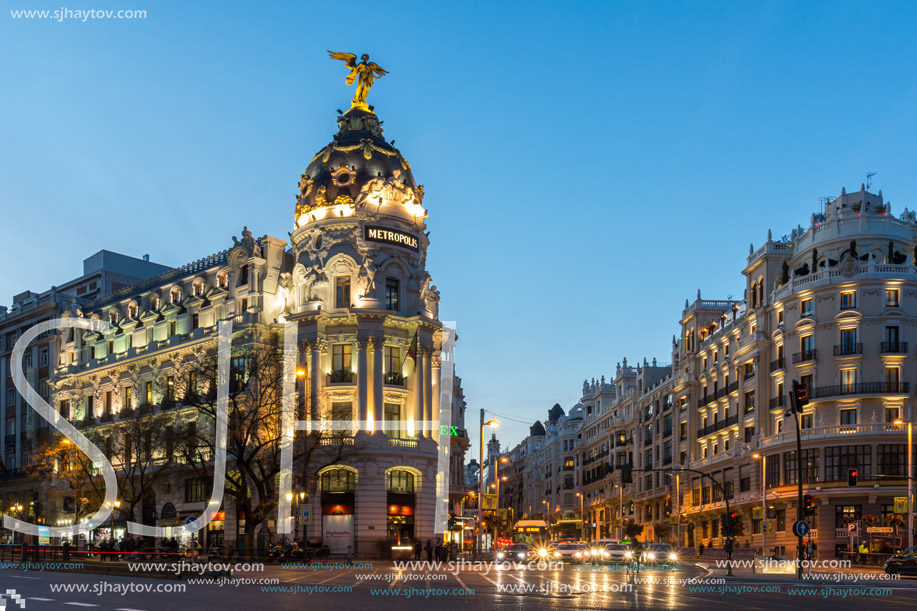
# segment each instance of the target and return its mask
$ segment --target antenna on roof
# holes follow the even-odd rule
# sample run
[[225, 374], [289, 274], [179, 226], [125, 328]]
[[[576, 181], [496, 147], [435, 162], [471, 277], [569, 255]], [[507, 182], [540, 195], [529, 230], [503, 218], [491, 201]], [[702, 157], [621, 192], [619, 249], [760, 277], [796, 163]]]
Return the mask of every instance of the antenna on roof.
[[872, 177], [876, 175], [876, 172], [867, 172], [866, 177], [866, 190], [869, 190], [871, 186], [872, 182]]

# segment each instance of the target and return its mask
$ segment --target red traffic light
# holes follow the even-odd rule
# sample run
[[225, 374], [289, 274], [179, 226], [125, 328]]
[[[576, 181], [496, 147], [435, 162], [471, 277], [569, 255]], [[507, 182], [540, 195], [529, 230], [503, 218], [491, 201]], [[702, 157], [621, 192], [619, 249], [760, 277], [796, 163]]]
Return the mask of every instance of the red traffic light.
[[848, 487], [853, 487], [857, 486], [857, 476], [858, 474], [857, 469], [848, 469]]

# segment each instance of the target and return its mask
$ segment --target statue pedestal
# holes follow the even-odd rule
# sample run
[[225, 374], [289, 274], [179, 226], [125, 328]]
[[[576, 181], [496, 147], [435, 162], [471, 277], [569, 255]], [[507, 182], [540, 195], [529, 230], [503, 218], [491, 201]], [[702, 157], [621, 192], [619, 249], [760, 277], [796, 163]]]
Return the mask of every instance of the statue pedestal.
[[362, 297], [360, 307], [364, 308], [373, 309], [383, 309], [383, 300], [379, 298], [373, 297]]
[[304, 311], [316, 311], [321, 309], [322, 304], [321, 300], [310, 301], [306, 302], [303, 306]]

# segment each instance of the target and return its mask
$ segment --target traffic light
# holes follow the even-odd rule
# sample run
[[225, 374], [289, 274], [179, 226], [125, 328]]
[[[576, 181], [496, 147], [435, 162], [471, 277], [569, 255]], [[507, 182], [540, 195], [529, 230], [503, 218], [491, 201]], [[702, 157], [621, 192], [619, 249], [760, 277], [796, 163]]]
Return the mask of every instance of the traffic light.
[[795, 412], [801, 412], [803, 407], [808, 404], [809, 394], [807, 384], [802, 384], [794, 380], [793, 383], [793, 398], [792, 407]]
[[733, 511], [728, 514], [727, 526], [728, 524], [727, 536], [732, 537], [740, 520], [740, 516], [738, 511]]
[[633, 475], [632, 473], [633, 469], [633, 465], [628, 463], [623, 465], [621, 469], [622, 475], [622, 484], [628, 484], [633, 483]]
[[455, 530], [455, 524], [456, 522], [454, 514], [450, 514], [448, 518], [448, 530], [451, 531]]
[[857, 487], [857, 469], [853, 468], [848, 469], [848, 487]]
[[803, 498], [804, 515], [809, 516], [814, 515], [816, 511], [816, 507], [814, 499], [812, 495], [806, 494]]

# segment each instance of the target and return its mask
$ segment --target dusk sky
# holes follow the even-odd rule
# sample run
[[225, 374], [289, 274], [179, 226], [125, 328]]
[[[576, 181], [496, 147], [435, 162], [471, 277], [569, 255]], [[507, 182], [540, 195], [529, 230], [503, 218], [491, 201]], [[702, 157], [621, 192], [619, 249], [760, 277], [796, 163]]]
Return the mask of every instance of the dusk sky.
[[[479, 408], [528, 422], [543, 418], [555, 401], [568, 409], [577, 402], [584, 378], [612, 377], [620, 359], [670, 361], [671, 342], [686, 297], [741, 298], [748, 243], [761, 244], [772, 227], [775, 239], [807, 223], [822, 197], [858, 189], [869, 171], [896, 214], [917, 207], [917, 36], [917, 4], [910, 2], [811, 3], [745, 2], [520, 3], [194, 2], [77, 0], [69, 9], [144, 9], [146, 20], [14, 20], [8, 9], [61, 8], [45, 0], [5, 0], [0, 20], [0, 204], [5, 265], [0, 268], [0, 305], [24, 290], [43, 291], [82, 274], [82, 260], [102, 248], [177, 266], [229, 247], [242, 228], [288, 240], [300, 174], [336, 131], [336, 109], [347, 109], [354, 90], [344, 84], [345, 66], [328, 58], [326, 50], [366, 53], [390, 73], [374, 86], [368, 99], [425, 188], [432, 242], [427, 265], [442, 296], [441, 319], [458, 322], [457, 366], [467, 394], [469, 435], [477, 440]], [[513, 446], [527, 434], [527, 425], [504, 420], [500, 441]]]

